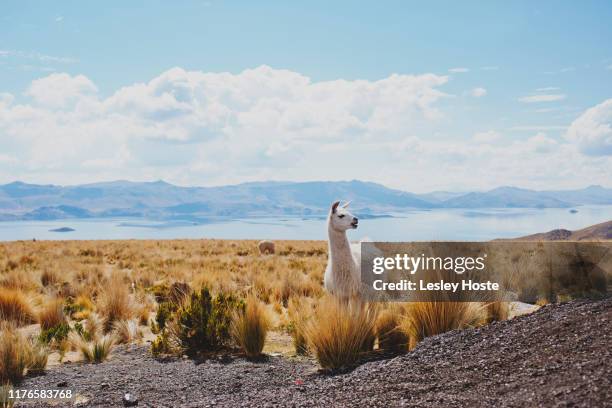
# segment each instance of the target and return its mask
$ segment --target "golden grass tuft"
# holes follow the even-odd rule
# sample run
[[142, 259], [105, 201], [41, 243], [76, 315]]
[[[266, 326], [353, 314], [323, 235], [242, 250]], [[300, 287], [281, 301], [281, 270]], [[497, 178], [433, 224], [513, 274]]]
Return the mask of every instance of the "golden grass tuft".
[[56, 298], [46, 303], [38, 313], [38, 321], [40, 324], [42, 330], [46, 330], [57, 326], [62, 323], [66, 322], [66, 317], [64, 313], [64, 305], [62, 299], [58, 299]]
[[88, 341], [81, 336], [74, 332], [71, 332], [69, 336], [69, 340], [73, 347], [77, 349], [81, 354], [84, 360], [87, 362], [96, 364], [105, 361], [110, 355], [116, 343], [116, 339], [114, 335], [109, 334]]
[[7, 324], [3, 324], [0, 328], [0, 384], [4, 384], [9, 383], [15, 385], [21, 382], [28, 372], [36, 373], [41, 372], [46, 368], [49, 351], [44, 345], [24, 338], [13, 326]]
[[100, 296], [98, 309], [104, 319], [104, 328], [106, 332], [111, 331], [115, 321], [124, 320], [128, 320], [134, 316], [134, 309], [131, 298], [128, 285], [117, 275], [113, 275], [110, 279]]
[[0, 288], [0, 319], [20, 325], [31, 323], [35, 321], [34, 314], [26, 296], [21, 290]]
[[6, 326], [0, 329], [0, 384], [6, 383], [17, 384], [22, 381], [25, 376], [29, 360], [28, 350], [28, 346], [25, 339], [14, 330], [16, 329]]
[[486, 304], [487, 322], [500, 321], [507, 320], [509, 316], [509, 312], [510, 308], [508, 302], [495, 301]]
[[341, 301], [331, 297], [324, 297], [319, 303], [311, 319], [306, 323], [304, 332], [309, 345], [322, 368], [335, 370], [349, 367], [355, 364], [362, 353], [372, 347], [374, 340], [374, 332], [377, 316], [377, 306], [356, 300], [352, 300], [348, 302]]
[[256, 296], [250, 295], [246, 301], [246, 305], [244, 309], [235, 313], [231, 325], [231, 332], [234, 339], [248, 357], [253, 358], [260, 356], [264, 346], [266, 337], [271, 324], [266, 307]]
[[407, 315], [402, 324], [402, 328], [406, 334], [410, 337], [410, 348], [414, 348], [417, 342], [427, 337], [443, 333], [452, 330], [478, 326], [484, 324], [486, 320], [486, 312], [482, 304], [475, 302], [418, 302], [412, 303], [408, 306]]
[[143, 336], [143, 335], [139, 328], [138, 323], [134, 318], [130, 320], [124, 320], [116, 321], [113, 325], [113, 333], [118, 343], [125, 343], [125, 344], [140, 340]]
[[401, 328], [401, 323], [404, 312], [403, 308], [399, 306], [394, 305], [380, 312], [376, 324], [375, 332], [378, 339], [378, 345], [380, 349], [394, 351], [407, 350], [409, 343], [409, 337]]

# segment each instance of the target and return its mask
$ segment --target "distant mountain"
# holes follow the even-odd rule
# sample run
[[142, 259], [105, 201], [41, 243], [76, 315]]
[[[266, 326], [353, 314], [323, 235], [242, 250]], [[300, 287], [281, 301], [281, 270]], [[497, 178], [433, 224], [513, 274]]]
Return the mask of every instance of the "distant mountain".
[[393, 189], [374, 183], [354, 180], [333, 182], [257, 182], [215, 187], [183, 187], [170, 184], [163, 181], [145, 182], [117, 181], [70, 186], [38, 185], [16, 182], [0, 186], [0, 220], [46, 220], [70, 218], [109, 217], [140, 217], [197, 221], [199, 217], [301, 216], [306, 217], [325, 216], [331, 202], [337, 199], [351, 200], [353, 209], [364, 216], [383, 215], [402, 212], [411, 209], [456, 208], [565, 208], [588, 204], [612, 205], [612, 190], [597, 185], [580, 190], [558, 191], [536, 191], [510, 187], [502, 187], [484, 192], [455, 193], [451, 192], [434, 192], [420, 195]]
[[576, 231], [571, 231], [563, 229], [558, 229], [543, 233], [539, 233], [515, 239], [515, 240], [528, 241], [558, 241], [560, 240], [565, 241], [604, 240], [612, 240], [612, 221], [601, 223]]
[[[554, 196], [546, 192], [541, 192], [511, 187], [501, 187], [485, 192], [476, 192], [468, 193], [458, 197], [451, 198], [443, 202], [443, 206], [449, 208], [564, 208], [582, 204], [584, 202], [576, 201], [566, 201], [561, 194]], [[612, 198], [612, 190], [608, 192], [609, 198]], [[577, 199], [577, 193], [571, 195]]]

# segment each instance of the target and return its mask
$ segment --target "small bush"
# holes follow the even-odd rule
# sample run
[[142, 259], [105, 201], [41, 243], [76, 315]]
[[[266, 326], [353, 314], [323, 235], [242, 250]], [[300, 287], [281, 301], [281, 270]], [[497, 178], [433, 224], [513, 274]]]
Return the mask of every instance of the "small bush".
[[48, 344], [54, 343], [58, 344], [67, 338], [71, 330], [71, 329], [68, 323], [64, 321], [56, 326], [47, 329], [43, 329], [39, 335], [38, 338], [41, 343]]
[[176, 312], [177, 308], [176, 304], [169, 302], [162, 302], [158, 307], [156, 314], [155, 321], [156, 323], [155, 330], [158, 331], [165, 329], [166, 323], [172, 316], [173, 313]]
[[323, 299], [316, 309], [312, 318], [306, 323], [305, 332], [308, 343], [321, 367], [325, 369], [340, 369], [350, 367], [356, 363], [361, 353], [371, 348], [374, 341], [374, 331], [377, 314], [377, 310], [374, 306], [357, 301], [345, 302], [329, 297]]
[[246, 305], [243, 310], [235, 311], [231, 326], [231, 333], [237, 343], [249, 358], [258, 357], [263, 349], [267, 333], [270, 327], [270, 319], [263, 303], [252, 294], [247, 299]]
[[160, 333], [159, 345], [167, 344], [174, 352], [183, 352], [192, 356], [202, 352], [214, 351], [229, 347], [231, 343], [230, 328], [233, 312], [244, 305], [231, 295], [220, 293], [213, 297], [208, 288], [204, 287], [198, 292], [193, 292], [188, 299], [175, 313], [171, 322], [165, 321], [165, 329]]
[[20, 325], [31, 323], [35, 321], [32, 309], [25, 295], [21, 291], [8, 289], [0, 288], [0, 319]]
[[28, 373], [42, 373], [45, 369], [47, 365], [49, 353], [49, 349], [45, 345], [38, 342], [31, 342], [28, 346], [28, 361], [27, 363]]
[[408, 309], [406, 318], [402, 321], [402, 328], [410, 338], [411, 341], [410, 348], [413, 348], [417, 342], [427, 337], [458, 329], [477, 326], [483, 324], [486, 318], [486, 314], [481, 304], [474, 302], [448, 302], [419, 302], [411, 303]]

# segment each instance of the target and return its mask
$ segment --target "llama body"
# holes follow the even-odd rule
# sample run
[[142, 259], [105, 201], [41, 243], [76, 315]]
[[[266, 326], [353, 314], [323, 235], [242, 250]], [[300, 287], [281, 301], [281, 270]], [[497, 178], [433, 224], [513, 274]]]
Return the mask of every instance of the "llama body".
[[360, 246], [350, 244], [346, 235], [347, 229], [356, 229], [358, 224], [358, 219], [351, 214], [346, 210], [347, 204], [343, 207], [339, 207], [339, 202], [335, 202], [331, 207], [327, 222], [328, 232], [329, 256], [324, 278], [324, 286], [327, 291], [333, 295], [341, 298], [348, 299], [359, 295], [361, 285], [360, 262]]

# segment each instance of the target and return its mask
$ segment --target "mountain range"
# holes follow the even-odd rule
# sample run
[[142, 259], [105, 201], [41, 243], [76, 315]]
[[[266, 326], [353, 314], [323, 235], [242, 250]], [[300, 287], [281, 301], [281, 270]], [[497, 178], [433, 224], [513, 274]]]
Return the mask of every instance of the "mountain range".
[[612, 205], [612, 189], [599, 186], [592, 186], [577, 190], [555, 191], [537, 191], [511, 187], [500, 187], [489, 191], [460, 193], [443, 191], [424, 194], [416, 194], [389, 188], [377, 183], [354, 181], [305, 182], [257, 182], [215, 187], [180, 187], [163, 181], [149, 182], [116, 181], [69, 186], [29, 184], [18, 181], [0, 186], [0, 220], [46, 220], [76, 218], [136, 217], [198, 221], [210, 217], [226, 217], [289, 216], [314, 217], [325, 216], [331, 202], [338, 199], [352, 201], [351, 208], [366, 216], [387, 215], [413, 209], [458, 208], [472, 209], [479, 208], [570, 208], [582, 205]]

